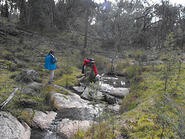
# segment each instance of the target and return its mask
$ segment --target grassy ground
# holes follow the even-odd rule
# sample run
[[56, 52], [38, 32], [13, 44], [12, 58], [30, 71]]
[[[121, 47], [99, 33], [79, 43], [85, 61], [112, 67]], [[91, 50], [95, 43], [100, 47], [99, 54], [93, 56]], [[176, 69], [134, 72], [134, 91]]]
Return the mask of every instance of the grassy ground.
[[182, 138], [185, 134], [183, 127], [185, 123], [185, 101], [184, 103], [185, 95], [184, 91], [185, 75], [185, 70], [184, 72], [185, 65], [181, 65], [180, 72], [177, 64], [173, 68], [168, 74], [167, 81], [168, 86], [165, 88], [166, 77], [164, 77], [165, 65], [161, 65], [153, 67], [151, 66], [144, 67], [141, 72], [140, 72], [132, 78], [131, 91], [129, 95], [123, 99], [120, 116], [112, 117], [110, 119], [103, 122], [100, 122], [94, 127], [85, 133], [80, 131], [76, 134], [75, 138], [83, 138], [88, 139], [92, 138], [99, 139], [105, 138], [108, 139], [112, 139], [115, 137], [122, 136], [123, 138], [136, 139], [148, 139], [153, 138], [157, 139], [164, 138]]
[[[153, 138], [183, 138], [185, 135], [184, 127], [185, 123], [185, 115], [184, 117], [185, 107], [184, 100], [185, 96], [184, 92], [185, 76], [184, 66], [183, 64], [179, 67], [178, 62], [172, 63], [170, 68], [167, 64], [155, 66], [150, 66], [132, 65], [133, 61], [142, 60], [144, 53], [138, 50], [139, 51], [130, 51], [125, 54], [126, 58], [124, 59], [116, 59], [115, 65], [113, 65], [117, 73], [124, 73], [129, 77], [131, 85], [130, 94], [126, 97], [123, 100], [121, 108], [121, 115], [117, 116], [107, 116], [106, 119], [93, 126], [89, 131], [85, 132], [79, 131], [74, 138], [112, 139], [118, 136], [121, 136], [125, 138], [137, 139], [144, 138], [148, 139]], [[72, 50], [63, 49], [65, 44], [59, 45], [60, 43], [56, 43], [48, 39], [44, 39], [43, 37], [27, 38], [23, 36], [19, 38], [18, 37], [8, 36], [8, 43], [1, 45], [0, 49], [2, 53], [0, 53], [0, 104], [8, 97], [15, 87], [22, 87], [22, 84], [15, 82], [14, 77], [23, 69], [35, 69], [40, 75], [41, 81], [44, 85], [41, 91], [38, 95], [34, 96], [25, 95], [18, 92], [11, 102], [3, 109], [9, 111], [14, 115], [19, 118], [29, 122], [32, 115], [27, 119], [28, 114], [20, 104], [20, 99], [26, 99], [37, 103], [37, 106], [32, 109], [35, 109], [44, 111], [53, 109], [46, 103], [48, 92], [53, 91], [61, 93], [66, 93], [61, 90], [59, 90], [47, 84], [48, 78], [48, 72], [43, 68], [44, 62], [44, 57], [50, 49], [58, 45], [56, 48], [56, 55], [58, 59], [58, 68], [55, 73], [55, 84], [65, 87], [69, 87], [78, 84], [77, 75], [79, 77], [82, 58], [78, 49]], [[112, 66], [110, 63], [110, 59], [103, 56], [95, 55], [94, 56], [97, 61], [97, 66], [101, 70], [106, 72], [110, 71]], [[78, 43], [81, 44], [82, 38], [79, 38]], [[68, 39], [68, 33], [63, 39]]]

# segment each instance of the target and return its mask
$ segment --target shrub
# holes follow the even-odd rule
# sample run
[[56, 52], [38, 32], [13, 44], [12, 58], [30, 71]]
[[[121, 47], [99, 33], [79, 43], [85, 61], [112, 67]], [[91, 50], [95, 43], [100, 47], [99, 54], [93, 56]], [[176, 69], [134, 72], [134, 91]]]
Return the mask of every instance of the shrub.
[[77, 76], [81, 74], [78, 69], [77, 69], [74, 67], [70, 67], [69, 70], [64, 70], [64, 69], [57, 74], [62, 74], [61, 76], [63, 77], [58, 78], [55, 82], [56, 84], [64, 87], [70, 87], [75, 85], [79, 83], [78, 82]]
[[115, 68], [115, 72], [118, 73], [122, 74], [125, 73], [126, 66], [127, 67], [130, 65], [128, 61], [122, 61], [124, 60], [120, 61], [117, 61], [116, 64]]
[[13, 60], [14, 58], [13, 54], [10, 52], [6, 50], [5, 49], [2, 53], [2, 57], [6, 59], [7, 60]]
[[125, 97], [122, 101], [121, 108], [120, 106], [120, 111], [121, 113], [132, 110], [133, 108], [134, 110], [135, 106], [136, 108], [139, 103], [137, 100], [138, 97], [137, 94], [129, 94], [129, 95]]
[[109, 65], [110, 63], [108, 59], [102, 56], [100, 56], [96, 55], [95, 57], [94, 55], [94, 59], [95, 59], [98, 70], [98, 71], [103, 72], [107, 72], [110, 70], [106, 68], [109, 68]]
[[127, 78], [131, 78], [130, 79], [135, 77], [140, 73], [141, 69], [139, 66], [135, 65], [131, 66], [130, 66], [126, 68], [126, 75], [129, 77]]

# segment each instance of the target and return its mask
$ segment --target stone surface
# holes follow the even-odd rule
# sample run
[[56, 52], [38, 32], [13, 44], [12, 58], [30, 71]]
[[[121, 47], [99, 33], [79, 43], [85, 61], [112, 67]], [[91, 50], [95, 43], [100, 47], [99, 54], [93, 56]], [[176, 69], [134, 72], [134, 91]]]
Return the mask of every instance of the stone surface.
[[104, 100], [104, 96], [102, 92], [94, 90], [90, 89], [92, 88], [86, 87], [84, 91], [81, 95], [81, 96], [83, 99], [92, 100]]
[[71, 120], [67, 119], [63, 119], [61, 123], [59, 125], [57, 129], [57, 133], [61, 135], [63, 138], [70, 138], [76, 133], [77, 133], [78, 130], [81, 130], [86, 131], [93, 123], [92, 121], [88, 121], [84, 120], [84, 121]]
[[82, 94], [84, 91], [85, 87], [79, 86], [74, 86], [73, 89], [77, 94]]
[[55, 118], [57, 114], [57, 113], [52, 111], [48, 111], [45, 113], [41, 111], [35, 111], [35, 112], [32, 122], [32, 126], [37, 128], [44, 129], [48, 129], [52, 122]]
[[28, 70], [24, 70], [19, 74], [17, 75], [15, 79], [16, 79], [16, 81], [24, 83], [29, 83], [34, 81], [38, 81], [39, 80], [39, 76], [38, 72], [35, 72], [37, 71], [30, 69], [26, 69]]
[[118, 98], [115, 97], [108, 94], [108, 93], [106, 94], [105, 95], [105, 101], [109, 104], [116, 104], [118, 99]]
[[76, 94], [65, 95], [53, 92], [51, 92], [50, 102], [53, 106], [55, 108], [59, 111], [58, 114], [63, 118], [69, 118], [75, 120], [90, 120], [94, 118], [94, 115], [96, 115], [96, 116], [100, 114], [102, 110], [99, 105], [96, 104], [96, 105], [89, 104], [89, 101], [84, 100], [79, 96]]
[[0, 114], [0, 139], [30, 139], [31, 131], [30, 127], [25, 123], [21, 124], [18, 120], [9, 113], [8, 113], [1, 111]]
[[117, 112], [119, 114], [120, 109], [120, 105], [116, 104], [114, 105], [110, 105], [106, 108], [111, 112], [112, 112], [116, 114]]
[[35, 95], [39, 93], [40, 93], [42, 86], [42, 84], [41, 83], [33, 82], [31, 83], [30, 83], [23, 88], [21, 92], [25, 94], [31, 95]]
[[129, 94], [129, 89], [127, 88], [118, 87], [114, 87], [108, 84], [101, 83], [100, 85], [100, 89], [101, 91], [109, 94], [116, 97], [122, 98], [127, 95]]
[[100, 90], [104, 92], [109, 92], [113, 89], [111, 88], [115, 88], [114, 87], [108, 84], [104, 83], [100, 83], [99, 86], [100, 84]]
[[129, 89], [127, 88], [111, 88], [113, 89], [109, 92], [108, 93], [113, 96], [117, 97], [122, 98], [127, 95], [129, 94]]

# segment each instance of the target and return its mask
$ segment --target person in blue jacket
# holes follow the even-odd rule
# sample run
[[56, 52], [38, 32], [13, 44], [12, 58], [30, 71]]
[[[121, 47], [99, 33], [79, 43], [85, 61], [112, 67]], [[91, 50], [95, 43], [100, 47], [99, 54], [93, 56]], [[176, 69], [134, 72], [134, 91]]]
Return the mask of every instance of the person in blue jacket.
[[45, 66], [44, 64], [45, 69], [49, 70], [50, 72], [49, 82], [47, 83], [51, 84], [53, 81], [54, 75], [54, 71], [55, 71], [57, 67], [56, 64], [57, 60], [54, 55], [54, 51], [52, 50], [51, 49], [45, 58]]

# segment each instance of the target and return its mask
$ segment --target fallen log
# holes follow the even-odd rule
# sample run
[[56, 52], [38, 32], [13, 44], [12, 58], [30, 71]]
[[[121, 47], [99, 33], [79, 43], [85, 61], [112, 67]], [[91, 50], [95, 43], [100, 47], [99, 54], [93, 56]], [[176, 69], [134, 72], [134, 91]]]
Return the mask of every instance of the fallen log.
[[2, 110], [11, 100], [15, 95], [15, 94], [18, 90], [20, 88], [15, 88], [14, 90], [10, 95], [4, 102], [0, 104], [0, 109]]

